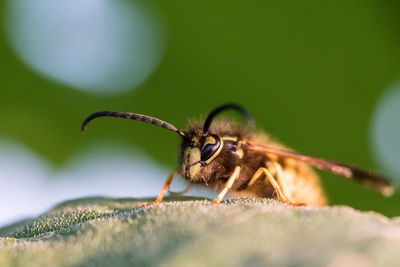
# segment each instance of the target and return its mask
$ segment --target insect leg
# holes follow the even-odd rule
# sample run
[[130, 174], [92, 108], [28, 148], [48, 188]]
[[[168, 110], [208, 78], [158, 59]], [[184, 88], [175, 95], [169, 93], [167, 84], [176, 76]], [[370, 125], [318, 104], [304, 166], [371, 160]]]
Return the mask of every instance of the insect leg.
[[261, 176], [262, 174], [263, 176], [264, 172], [263, 168], [259, 168], [254, 174], [248, 184], [248, 186], [252, 186]]
[[233, 183], [236, 181], [239, 176], [241, 168], [240, 166], [236, 166], [233, 172], [230, 176], [226, 183], [225, 182], [224, 187], [221, 191], [217, 196], [217, 197], [213, 199], [212, 204], [215, 205], [219, 204], [223, 198], [226, 194], [228, 190], [232, 187]]
[[158, 194], [156, 198], [153, 202], [145, 203], [142, 204], [142, 207], [148, 206], [156, 204], [159, 204], [162, 200], [166, 191], [168, 190], [173, 179], [176, 173], [176, 171], [174, 171], [170, 173], [170, 174], [167, 178], [163, 186]]
[[289, 202], [287, 197], [282, 190], [281, 186], [279, 184], [276, 179], [275, 179], [267, 168], [263, 167], [262, 167], [258, 169], [252, 179], [253, 181], [254, 176], [260, 172], [263, 172], [266, 176], [269, 182], [272, 186], [277, 194], [279, 200], [283, 202]]
[[176, 196], [182, 195], [188, 192], [190, 189], [192, 185], [193, 184], [188, 183], [184, 189], [180, 191], [171, 191], [169, 187], [168, 190], [169, 195], [178, 195]]
[[275, 178], [281, 189], [282, 193], [286, 196], [287, 200], [287, 202], [292, 203], [293, 203], [293, 201], [291, 195], [288, 190], [284, 181], [284, 173], [282, 169], [281, 165], [275, 162], [268, 162], [266, 166], [270, 169], [274, 168], [276, 172]]
[[176, 173], [175, 171], [172, 171], [168, 177], [167, 178], [163, 186], [157, 196], [153, 203], [156, 204], [160, 203], [162, 200], [166, 191], [168, 190], [173, 179]]

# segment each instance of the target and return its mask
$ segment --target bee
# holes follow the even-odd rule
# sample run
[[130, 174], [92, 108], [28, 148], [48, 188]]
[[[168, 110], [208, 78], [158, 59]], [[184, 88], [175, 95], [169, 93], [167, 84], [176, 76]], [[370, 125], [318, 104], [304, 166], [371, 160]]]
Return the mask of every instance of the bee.
[[[273, 198], [285, 203], [296, 205], [303, 205], [319, 207], [327, 204], [327, 198], [317, 176], [312, 167], [354, 180], [386, 196], [393, 195], [394, 187], [390, 180], [376, 173], [333, 161], [304, 155], [292, 151], [269, 137], [266, 133], [256, 130], [254, 121], [246, 110], [237, 104], [227, 103], [216, 108], [209, 113], [204, 122], [199, 120], [188, 123], [186, 130], [182, 130], [171, 124], [157, 118], [135, 113], [107, 111], [94, 112], [86, 118], [81, 127], [82, 133], [86, 128], [89, 122], [98, 117], [114, 117], [134, 120], [156, 125], [176, 133], [181, 139], [177, 168], [171, 172], [153, 203], [156, 204], [161, 202], [174, 177], [178, 175], [184, 178], [191, 183], [207, 186], [219, 194], [212, 200], [212, 204], [219, 204], [227, 193], [232, 197], [250, 197]], [[243, 117], [245, 123], [239, 123], [233, 120], [223, 119], [215, 119], [217, 115], [228, 110], [233, 110]]]

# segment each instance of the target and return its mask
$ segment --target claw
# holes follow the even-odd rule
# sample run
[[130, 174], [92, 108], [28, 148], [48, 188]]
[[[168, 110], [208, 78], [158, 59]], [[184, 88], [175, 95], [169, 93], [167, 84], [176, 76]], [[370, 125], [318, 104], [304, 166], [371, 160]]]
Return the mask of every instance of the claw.
[[141, 203], [143, 204], [139, 207], [141, 208], [150, 206], [157, 205], [161, 203], [161, 201], [155, 201], [151, 202], [147, 202]]
[[285, 202], [286, 204], [292, 206], [297, 207], [306, 206], [306, 204], [305, 203], [301, 203], [289, 202]]
[[213, 199], [211, 203], [212, 206], [218, 206], [220, 203], [220, 201], [216, 199]]

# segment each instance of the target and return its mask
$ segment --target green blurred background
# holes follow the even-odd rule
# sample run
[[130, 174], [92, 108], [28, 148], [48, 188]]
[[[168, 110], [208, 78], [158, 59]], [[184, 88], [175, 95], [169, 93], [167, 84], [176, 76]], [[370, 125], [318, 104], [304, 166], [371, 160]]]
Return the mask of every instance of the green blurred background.
[[[143, 113], [164, 119], [182, 128], [188, 119], [204, 115], [217, 105], [228, 101], [240, 103], [255, 117], [258, 127], [266, 130], [279, 140], [300, 152], [353, 164], [367, 168], [379, 169], [384, 173], [394, 175], [375, 154], [373, 139], [374, 115], [384, 94], [390, 90], [400, 77], [400, 29], [399, 4], [395, 1], [250, 1], [120, 1], [128, 10], [133, 3], [146, 9], [158, 34], [152, 40], [159, 43], [159, 59], [143, 81], [127, 86], [123, 91], [113, 88], [112, 78], [108, 89], [97, 93], [95, 86], [88, 91], [67, 82], [61, 82], [33, 68], [18, 51], [18, 47], [28, 47], [32, 38], [19, 43], [9, 37], [20, 28], [14, 26], [16, 18], [11, 16], [12, 2], [3, 0], [0, 5], [3, 28], [0, 37], [0, 141], [12, 140], [22, 144], [61, 169], [73, 155], [89, 144], [113, 141], [137, 148], [167, 168], [175, 167], [178, 138], [164, 129], [118, 120], [98, 120], [86, 135], [80, 135], [79, 128], [82, 119], [91, 112], [110, 109]], [[332, 204], [346, 204], [362, 210], [375, 210], [391, 216], [400, 214], [400, 197], [385, 198], [355, 183], [321, 171], [322, 181]], [[132, 48], [125, 56], [130, 60], [142, 60], [134, 54], [141, 53]], [[14, 177], [8, 177], [0, 170], [0, 183], [8, 183]], [[38, 25], [31, 25], [33, 38]], [[79, 187], [79, 178], [69, 181]], [[24, 12], [29, 12], [33, 5], [26, 5]], [[108, 65], [105, 54], [102, 63]], [[14, 205], [12, 198], [7, 205]], [[36, 58], [42, 58], [38, 52]]]

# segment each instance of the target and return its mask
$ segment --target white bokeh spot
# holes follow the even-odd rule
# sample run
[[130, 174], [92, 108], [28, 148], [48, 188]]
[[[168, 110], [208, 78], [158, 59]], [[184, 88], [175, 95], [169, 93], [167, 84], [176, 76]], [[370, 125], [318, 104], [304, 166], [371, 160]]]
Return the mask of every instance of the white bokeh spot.
[[371, 125], [372, 153], [377, 161], [382, 167], [384, 171], [394, 179], [397, 184], [400, 184], [400, 83], [397, 83], [386, 91], [380, 99], [376, 107]]
[[4, 18], [5, 29], [11, 45], [22, 61], [38, 73], [78, 89], [99, 93], [114, 93], [123, 92], [134, 88], [146, 79], [160, 62], [164, 48], [164, 29], [158, 12], [144, 1], [109, 0], [34, 0], [30, 1], [22, 0], [9, 0]]
[[0, 142], [0, 183], [1, 187], [0, 202], [4, 204], [0, 206], [0, 226], [28, 216], [35, 216], [62, 201], [77, 198], [92, 196], [131, 197], [152, 197], [156, 195], [169, 171], [157, 164], [142, 153], [124, 148], [115, 144], [103, 145], [99, 144], [85, 149], [73, 156], [63, 168], [58, 169], [35, 153], [19, 143], [7, 140], [7, 142]]

